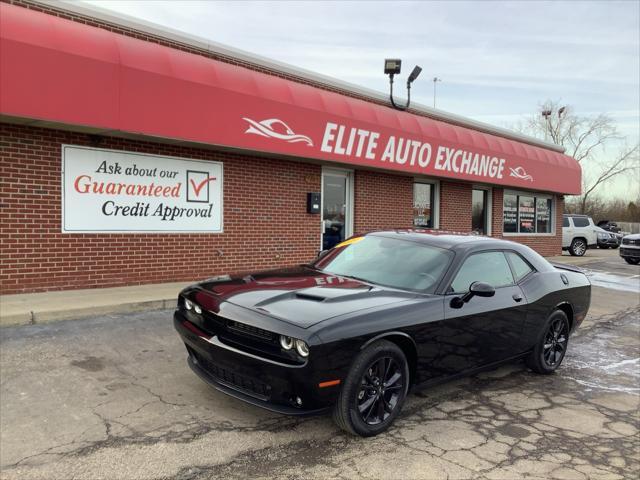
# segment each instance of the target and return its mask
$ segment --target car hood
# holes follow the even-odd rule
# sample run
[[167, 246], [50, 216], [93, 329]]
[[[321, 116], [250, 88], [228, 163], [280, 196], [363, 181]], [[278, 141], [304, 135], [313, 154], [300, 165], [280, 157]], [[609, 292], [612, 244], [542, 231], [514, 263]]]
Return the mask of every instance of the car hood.
[[200, 292], [196, 299], [205, 309], [224, 316], [225, 303], [246, 308], [281, 320], [303, 328], [307, 328], [317, 323], [330, 318], [364, 309], [381, 306], [415, 297], [414, 293], [374, 286], [360, 281], [321, 272], [305, 266], [243, 275], [216, 277], [202, 282], [196, 286]]

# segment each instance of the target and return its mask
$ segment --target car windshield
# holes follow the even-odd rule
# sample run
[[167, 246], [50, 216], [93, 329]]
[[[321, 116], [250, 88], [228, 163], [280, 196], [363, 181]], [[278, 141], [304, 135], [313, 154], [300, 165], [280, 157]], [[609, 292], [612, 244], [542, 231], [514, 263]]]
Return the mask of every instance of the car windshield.
[[313, 267], [326, 273], [353, 278], [371, 283], [394, 288], [423, 291], [427, 293], [432, 293], [446, 270], [453, 254], [447, 250], [416, 242], [380, 236], [370, 235], [350, 239], [338, 245], [323, 257], [316, 261]]

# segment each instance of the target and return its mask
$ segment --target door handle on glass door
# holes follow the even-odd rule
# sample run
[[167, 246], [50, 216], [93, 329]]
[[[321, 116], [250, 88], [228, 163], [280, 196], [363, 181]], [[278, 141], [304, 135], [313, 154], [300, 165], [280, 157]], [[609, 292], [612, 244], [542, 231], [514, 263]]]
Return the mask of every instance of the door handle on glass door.
[[512, 297], [514, 301], [519, 302], [523, 300], [523, 297], [519, 294], [514, 294]]

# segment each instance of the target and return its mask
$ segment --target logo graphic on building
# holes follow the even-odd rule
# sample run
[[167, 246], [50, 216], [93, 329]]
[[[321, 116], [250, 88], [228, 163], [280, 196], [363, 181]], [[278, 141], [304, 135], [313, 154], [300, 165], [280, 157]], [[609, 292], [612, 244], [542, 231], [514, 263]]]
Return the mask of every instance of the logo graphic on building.
[[284, 141], [288, 143], [297, 143], [304, 142], [309, 146], [313, 146], [313, 142], [308, 136], [297, 134], [283, 121], [275, 118], [257, 121], [244, 117], [243, 120], [247, 121], [250, 125], [245, 133], [260, 135], [268, 138], [272, 138]]
[[531, 175], [527, 174], [524, 168], [520, 166], [514, 169], [509, 167], [510, 172], [510, 176], [518, 178], [524, 180], [533, 181], [533, 177]]

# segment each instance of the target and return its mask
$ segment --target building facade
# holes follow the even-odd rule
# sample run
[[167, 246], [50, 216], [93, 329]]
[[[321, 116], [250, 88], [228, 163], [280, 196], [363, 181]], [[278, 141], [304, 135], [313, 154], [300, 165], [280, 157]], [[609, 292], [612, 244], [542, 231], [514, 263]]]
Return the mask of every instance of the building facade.
[[555, 146], [420, 106], [405, 113], [392, 108], [377, 94], [179, 34], [84, 7], [50, 2], [17, 0], [0, 3], [0, 119], [2, 264], [0, 274], [2, 294], [194, 280], [224, 273], [269, 268], [306, 262], [350, 235], [378, 229], [420, 228], [478, 233], [522, 242], [545, 255], [560, 254], [563, 195], [580, 193], [580, 166]]

